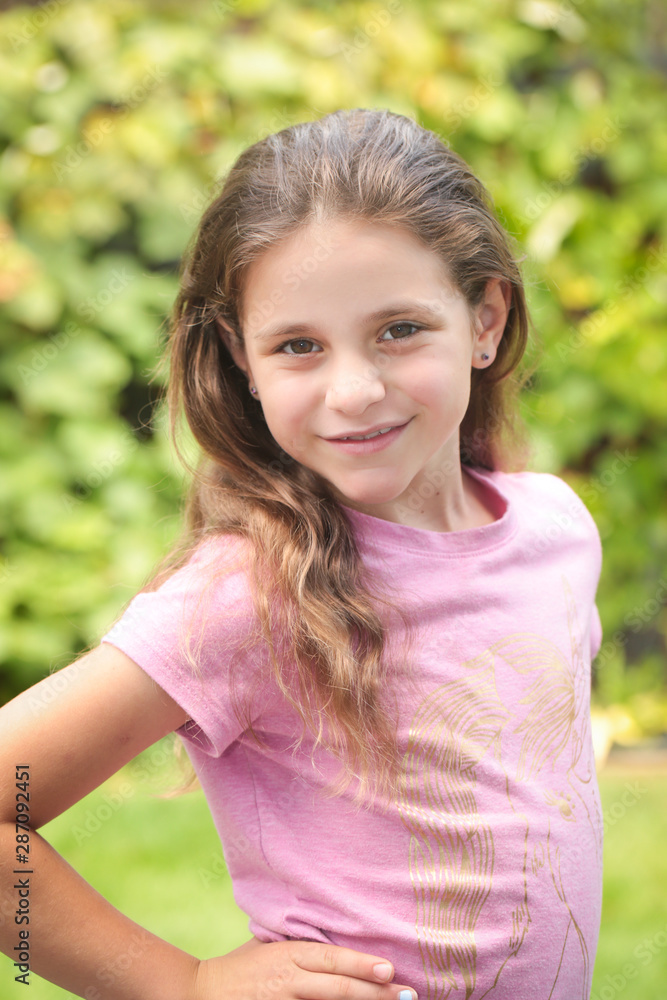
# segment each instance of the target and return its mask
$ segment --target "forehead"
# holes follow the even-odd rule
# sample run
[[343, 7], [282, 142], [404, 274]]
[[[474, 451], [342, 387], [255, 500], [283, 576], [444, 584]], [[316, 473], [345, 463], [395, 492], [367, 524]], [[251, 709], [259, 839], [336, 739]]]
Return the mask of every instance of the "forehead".
[[445, 262], [406, 228], [362, 220], [332, 219], [305, 224], [279, 244], [266, 251], [248, 267], [243, 287], [241, 314], [245, 324], [249, 319], [255, 328], [261, 318], [312, 308], [323, 302], [324, 297], [333, 297], [338, 305], [343, 306], [351, 300], [380, 298], [390, 292], [396, 297], [414, 295], [443, 301], [460, 296], [453, 286]]

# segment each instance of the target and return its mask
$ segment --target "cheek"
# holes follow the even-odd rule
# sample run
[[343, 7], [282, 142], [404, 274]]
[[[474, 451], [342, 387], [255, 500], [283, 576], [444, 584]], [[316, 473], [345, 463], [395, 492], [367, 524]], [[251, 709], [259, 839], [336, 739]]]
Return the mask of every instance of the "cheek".
[[412, 396], [414, 400], [437, 409], [449, 409], [462, 399], [467, 399], [470, 393], [470, 368], [468, 362], [456, 354], [444, 354], [437, 351], [414, 358], [414, 363], [405, 365], [401, 373], [401, 387]]
[[298, 438], [308, 425], [309, 409], [305, 393], [300, 393], [293, 387], [283, 390], [277, 387], [263, 397], [264, 414], [268, 427], [275, 439], [284, 446]]
[[453, 410], [458, 410], [463, 403], [467, 404], [470, 388], [469, 377], [466, 381], [465, 370], [443, 365], [440, 359], [433, 358], [432, 362], [404, 369], [400, 383], [401, 388], [413, 401], [433, 412], [447, 413]]

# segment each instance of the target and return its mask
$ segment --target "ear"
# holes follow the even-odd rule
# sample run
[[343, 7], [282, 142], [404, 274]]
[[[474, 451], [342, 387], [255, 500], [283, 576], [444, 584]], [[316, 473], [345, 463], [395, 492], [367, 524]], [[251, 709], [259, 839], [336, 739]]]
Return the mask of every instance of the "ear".
[[245, 350], [236, 333], [223, 319], [217, 316], [215, 321], [219, 332], [236, 365], [248, 376], [248, 365]]
[[[475, 312], [472, 366], [478, 368], [486, 368], [493, 363], [504, 331], [511, 304], [511, 284], [496, 277], [488, 282], [485, 291], [483, 301], [476, 307]], [[481, 354], [489, 355], [487, 360], [482, 359]]]

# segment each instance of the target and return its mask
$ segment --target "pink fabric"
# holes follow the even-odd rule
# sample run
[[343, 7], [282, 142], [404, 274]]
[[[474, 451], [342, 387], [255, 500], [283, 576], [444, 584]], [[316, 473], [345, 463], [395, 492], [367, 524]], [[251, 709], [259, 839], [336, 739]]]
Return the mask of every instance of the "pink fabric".
[[[267, 738], [271, 752], [261, 754], [229, 708], [229, 682], [235, 677], [240, 697], [248, 697], [267, 666], [266, 657], [243, 648], [253, 621], [241, 541], [213, 538], [156, 593], [137, 595], [120, 621], [102, 638], [126, 652], [190, 714], [192, 721], [179, 731], [200, 779], [222, 841], [238, 904], [250, 916], [249, 930], [264, 941], [303, 938], [342, 945], [390, 959], [396, 966], [395, 982], [414, 986], [421, 998], [585, 1000], [589, 997], [601, 910], [602, 825], [589, 719], [590, 661], [602, 642], [595, 597], [601, 564], [600, 538], [586, 507], [562, 480], [548, 474], [474, 472], [499, 518], [489, 526], [453, 533], [439, 533], [395, 524], [349, 510], [364, 560], [409, 611], [419, 628], [411, 683], [401, 664], [392, 668], [386, 696], [396, 696], [405, 781], [391, 801], [355, 811], [350, 802], [354, 786], [344, 798], [325, 799], [318, 791], [338, 770], [331, 755], [319, 748], [311, 765], [309, 736], [297, 755], [290, 748], [302, 730], [299, 718], [272, 681], [261, 684], [253, 703], [254, 726]], [[194, 679], [178, 648], [184, 617], [194, 610], [202, 575], [213, 565], [227, 565], [230, 552], [236, 561], [213, 587], [201, 649], [202, 681]]]

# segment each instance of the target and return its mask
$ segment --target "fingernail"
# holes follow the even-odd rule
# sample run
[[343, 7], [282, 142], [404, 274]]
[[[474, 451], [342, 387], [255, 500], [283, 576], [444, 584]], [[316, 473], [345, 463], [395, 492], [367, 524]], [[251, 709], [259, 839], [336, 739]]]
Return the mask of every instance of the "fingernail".
[[418, 1000], [417, 994], [410, 990], [404, 989], [399, 994], [399, 1000]]
[[386, 980], [391, 977], [392, 969], [391, 965], [387, 963], [379, 963], [373, 966], [373, 971], [377, 979]]

